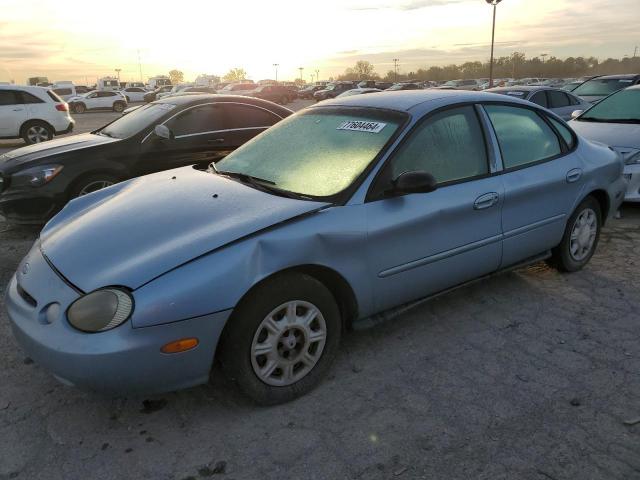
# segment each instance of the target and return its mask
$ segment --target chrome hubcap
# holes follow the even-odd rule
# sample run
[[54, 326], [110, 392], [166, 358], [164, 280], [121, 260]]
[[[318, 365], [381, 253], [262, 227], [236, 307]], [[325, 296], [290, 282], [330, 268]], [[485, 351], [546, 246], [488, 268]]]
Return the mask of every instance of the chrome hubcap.
[[108, 181], [96, 181], [88, 184], [83, 188], [81, 190], [78, 196], [82, 196], [99, 190], [110, 186], [114, 184], [114, 182]]
[[47, 129], [41, 126], [31, 126], [27, 131], [27, 136], [32, 143], [38, 143], [49, 140], [49, 135]]
[[294, 300], [285, 303], [277, 307], [268, 314], [260, 324], [254, 336], [251, 347], [251, 362], [254, 372], [260, 380], [269, 385], [276, 386], [285, 386], [293, 384], [307, 375], [317, 363], [322, 355], [327, 337], [326, 322], [319, 309], [309, 302]]
[[587, 208], [580, 213], [577, 218], [572, 229], [570, 240], [570, 253], [572, 258], [577, 261], [582, 261], [590, 254], [596, 239], [598, 225], [597, 224], [597, 217], [594, 210]]

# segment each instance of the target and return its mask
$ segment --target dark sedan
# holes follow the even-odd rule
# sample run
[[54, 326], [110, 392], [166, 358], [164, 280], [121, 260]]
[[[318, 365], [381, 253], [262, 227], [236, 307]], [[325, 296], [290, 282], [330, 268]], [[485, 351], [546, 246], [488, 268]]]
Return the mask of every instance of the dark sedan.
[[357, 84], [353, 82], [338, 82], [327, 85], [323, 90], [320, 90], [314, 93], [313, 96], [316, 101], [320, 101], [328, 99], [335, 98], [344, 92], [352, 89], [357, 88]]
[[157, 88], [154, 90], [145, 94], [144, 96], [144, 100], [147, 104], [156, 100], [159, 93], [163, 93], [170, 92], [173, 87], [172, 85], [166, 85]]
[[62, 208], [69, 200], [133, 177], [186, 165], [205, 167], [223, 157], [274, 124], [293, 113], [288, 109], [260, 99], [201, 94], [170, 97], [141, 107], [94, 132], [67, 137], [15, 150], [0, 156], [0, 214], [15, 223], [42, 223]]
[[320, 90], [323, 90], [327, 87], [324, 85], [312, 85], [304, 88], [298, 91], [297, 94], [298, 98], [305, 99], [313, 99], [314, 97], [314, 93]]

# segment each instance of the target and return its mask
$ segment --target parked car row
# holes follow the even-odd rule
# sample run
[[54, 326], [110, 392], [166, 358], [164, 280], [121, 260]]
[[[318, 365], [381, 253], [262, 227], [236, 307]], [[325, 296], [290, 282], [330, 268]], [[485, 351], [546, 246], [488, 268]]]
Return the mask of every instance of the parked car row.
[[[329, 371], [345, 329], [361, 319], [524, 264], [545, 260], [562, 271], [574, 272], [586, 266], [596, 250], [602, 226], [618, 210], [626, 188], [621, 153], [576, 134], [571, 125], [630, 124], [638, 115], [640, 86], [612, 95], [568, 124], [546, 108], [516, 95], [446, 90], [397, 91], [345, 96], [296, 112], [258, 98], [217, 95], [176, 95], [142, 106], [95, 132], [28, 147], [0, 156], [0, 212], [41, 220], [72, 200], [48, 222], [8, 286], [5, 300], [13, 333], [28, 356], [65, 383], [96, 391], [122, 394], [172, 391], [208, 382], [214, 360], [240, 389], [259, 404], [274, 404], [291, 400], [313, 389]], [[624, 151], [631, 160], [638, 154]]]

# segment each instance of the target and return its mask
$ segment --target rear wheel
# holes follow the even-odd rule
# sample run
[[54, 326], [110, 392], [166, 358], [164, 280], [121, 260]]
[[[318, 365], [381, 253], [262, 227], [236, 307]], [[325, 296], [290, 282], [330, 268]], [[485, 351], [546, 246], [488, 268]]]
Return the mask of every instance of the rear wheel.
[[113, 110], [116, 112], [121, 113], [125, 108], [125, 104], [121, 102], [115, 102], [113, 105]]
[[78, 103], [74, 105], [73, 108], [74, 113], [81, 114], [85, 112], [86, 112], [86, 108], [85, 104], [81, 103]]
[[596, 199], [589, 196], [577, 207], [567, 223], [562, 241], [552, 252], [550, 264], [562, 271], [573, 272], [580, 270], [587, 264], [595, 252], [599, 239], [602, 222], [600, 205]]
[[78, 181], [72, 190], [70, 197], [73, 198], [80, 197], [94, 192], [118, 183], [120, 181], [115, 176], [107, 174], [95, 174], [83, 178]]
[[329, 369], [338, 349], [342, 329], [340, 313], [334, 297], [324, 285], [314, 278], [303, 274], [283, 274], [268, 281], [247, 295], [237, 308], [225, 329], [220, 349], [220, 358], [224, 373], [238, 385], [241, 390], [259, 404], [276, 404], [293, 400], [314, 388]]
[[26, 124], [22, 130], [22, 137], [26, 143], [30, 145], [32, 144], [44, 142], [52, 139], [54, 135], [54, 130], [51, 126], [44, 122], [38, 121], [34, 121]]

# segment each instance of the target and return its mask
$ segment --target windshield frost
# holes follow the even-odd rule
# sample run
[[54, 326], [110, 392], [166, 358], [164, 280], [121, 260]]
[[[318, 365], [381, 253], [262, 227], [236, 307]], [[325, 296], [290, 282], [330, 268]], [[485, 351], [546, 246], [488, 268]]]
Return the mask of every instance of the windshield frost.
[[374, 113], [368, 114], [359, 109], [355, 115], [344, 110], [338, 112], [331, 110], [326, 113], [317, 111], [299, 114], [286, 119], [243, 146], [217, 164], [218, 170], [245, 174], [273, 182], [278, 188], [305, 195], [323, 197], [332, 196], [346, 189], [366, 168], [377, 155], [399, 127], [402, 118], [388, 115], [382, 117]]
[[591, 108], [591, 109], [579, 118], [579, 120], [602, 121], [614, 121], [640, 122], [640, 90], [635, 89], [633, 90], [623, 90], [605, 99]]

